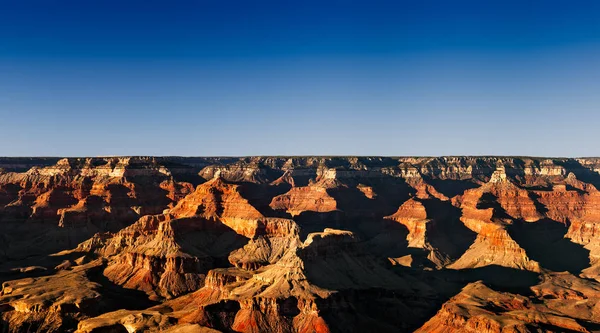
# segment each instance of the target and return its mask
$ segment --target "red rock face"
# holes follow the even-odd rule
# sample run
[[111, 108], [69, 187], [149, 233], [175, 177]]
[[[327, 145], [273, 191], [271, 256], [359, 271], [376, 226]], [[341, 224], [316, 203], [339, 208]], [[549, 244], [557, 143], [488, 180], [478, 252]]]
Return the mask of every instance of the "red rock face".
[[407, 239], [410, 247], [414, 247], [423, 248], [425, 245], [426, 224], [431, 221], [427, 217], [427, 213], [423, 204], [419, 201], [411, 199], [401, 205], [396, 213], [388, 217], [388, 218], [398, 222], [406, 226], [409, 232]]
[[250, 237], [255, 233], [258, 226], [257, 221], [264, 217], [261, 213], [248, 202], [239, 192], [239, 185], [230, 184], [219, 177], [217, 177], [197, 187], [195, 191], [179, 202], [173, 209], [169, 210], [167, 214], [176, 218], [196, 216], [201, 216], [210, 220], [218, 220], [236, 231], [238, 233]]
[[534, 271], [540, 271], [539, 264], [528, 257], [526, 251], [512, 238], [507, 229], [515, 220], [521, 220], [528, 223], [532, 223], [542, 218], [542, 214], [537, 210], [535, 203], [531, 198], [528, 191], [517, 186], [507, 175], [504, 167], [499, 167], [492, 175], [489, 181], [480, 187], [468, 190], [460, 198], [456, 198], [457, 205], [461, 206], [462, 212], [461, 221], [478, 235], [471, 247], [455, 262], [448, 267], [456, 269], [474, 268], [495, 265]]
[[[34, 167], [24, 172], [7, 172], [0, 174], [0, 227], [9, 239], [14, 239], [25, 232], [33, 233], [31, 241], [36, 239], [36, 232], [40, 233], [41, 241], [10, 243], [6, 249], [8, 257], [17, 258], [32, 255], [47, 254], [71, 247], [100, 231], [116, 231], [130, 224], [143, 215], [160, 213], [190, 192], [192, 184], [176, 181], [172, 174], [153, 159], [125, 158], [89, 159], [62, 159], [54, 165]], [[49, 234], [54, 237], [44, 237]]]
[[336, 210], [336, 200], [328, 194], [326, 188], [314, 185], [304, 187], [296, 188], [292, 188], [288, 193], [275, 197], [271, 203], [270, 207], [275, 210], [284, 210], [293, 216], [306, 211], [317, 212], [328, 212]]
[[519, 332], [592, 332], [600, 327], [597, 299], [600, 294], [600, 264], [600, 159], [559, 159], [468, 157], [412, 158], [340, 157], [160, 158], [135, 157], [127, 158], [39, 159], [0, 159], [0, 319], [2, 331], [87, 332], [118, 331], [181, 332]]

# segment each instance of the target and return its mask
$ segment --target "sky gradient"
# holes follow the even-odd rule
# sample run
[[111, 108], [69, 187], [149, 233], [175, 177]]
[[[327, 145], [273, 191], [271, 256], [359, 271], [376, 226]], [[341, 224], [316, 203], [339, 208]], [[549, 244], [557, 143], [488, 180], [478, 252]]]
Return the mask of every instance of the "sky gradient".
[[600, 120], [600, 1], [361, 1], [115, 1], [107, 0], [47, 1], [5, 1], [0, 7], [0, 156], [183, 155], [187, 156], [264, 155], [483, 155], [600, 156], [598, 141]]

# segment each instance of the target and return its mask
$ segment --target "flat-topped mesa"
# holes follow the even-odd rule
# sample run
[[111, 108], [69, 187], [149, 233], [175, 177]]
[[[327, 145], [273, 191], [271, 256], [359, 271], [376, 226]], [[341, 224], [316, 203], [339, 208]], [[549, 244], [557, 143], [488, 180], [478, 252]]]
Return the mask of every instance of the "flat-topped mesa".
[[587, 170], [600, 174], [600, 158], [596, 157], [591, 157], [587, 158], [579, 158], [573, 159], [577, 164], [574, 166], [579, 166]]
[[[569, 230], [566, 236], [574, 242], [584, 245], [588, 245], [591, 241], [593, 244], [600, 233], [600, 193], [594, 185], [583, 182], [578, 179], [571, 171], [567, 176], [564, 181], [554, 186], [552, 191], [535, 191], [539, 202], [543, 204], [547, 209], [546, 215], [550, 218], [563, 223], [569, 226]], [[591, 257], [597, 257], [593, 253]]]
[[563, 180], [569, 171], [564, 165], [564, 160], [558, 159], [554, 160], [550, 159], [524, 158], [505, 158], [496, 160], [496, 170], [503, 167], [509, 178], [516, 182], [522, 187], [546, 187], [556, 182]]
[[390, 216], [386, 217], [386, 219], [390, 219], [400, 223], [407, 227], [409, 232], [407, 236], [408, 244], [409, 247], [424, 248], [426, 245], [426, 224], [431, 221], [428, 217], [424, 205], [419, 201], [414, 199], [410, 199], [402, 204], [399, 208], [397, 212]]
[[[259, 157], [225, 158], [136, 157], [77, 159], [68, 159], [69, 162], [75, 161], [77, 165], [81, 165], [80, 161], [90, 160], [94, 164], [103, 161], [114, 161], [112, 170], [118, 164], [133, 169], [142, 164], [154, 163], [161, 166], [172, 174], [177, 174], [187, 169], [209, 167], [202, 172], [207, 180], [213, 178], [215, 170], [221, 170], [233, 174], [252, 169], [274, 170], [280, 173], [286, 170], [315, 170], [320, 167], [333, 168], [342, 168], [346, 170], [367, 171], [390, 169], [402, 165], [409, 165], [413, 168], [419, 170], [423, 175], [436, 179], [459, 180], [470, 179], [481, 180], [488, 179], [496, 167], [497, 162], [501, 162], [512, 170], [516, 170], [523, 174], [546, 176], [562, 174], [561, 166], [566, 170], [571, 170], [575, 168], [591, 171], [600, 170], [600, 163], [595, 159], [542, 159], [523, 157], [475, 157], [445, 156], [443, 157], [403, 157], [399, 158], [381, 157]], [[13, 159], [16, 161], [0, 161], [0, 166], [8, 170], [18, 170], [24, 167], [12, 167], [11, 164], [46, 167], [49, 162], [41, 158], [38, 164], [33, 161], [21, 161], [24, 159]], [[268, 176], [271, 181], [277, 178]], [[572, 163], [567, 166], [565, 162]]]
[[27, 172], [33, 174], [44, 176], [64, 175], [71, 172], [73, 168], [69, 159], [65, 158], [58, 161], [55, 165], [38, 168], [39, 167], [34, 167]]
[[177, 158], [143, 157], [109, 157], [105, 158], [87, 158], [84, 163], [80, 163], [83, 167], [81, 172], [86, 176], [106, 176], [116, 178], [121, 177], [130, 178], [161, 177], [186, 178], [197, 174], [199, 168], [194, 161], [196, 158], [190, 159], [187, 165], [180, 163], [181, 159]]
[[293, 187], [286, 193], [277, 196], [272, 199], [270, 206], [273, 210], [281, 210], [285, 211], [293, 216], [299, 215], [303, 212], [308, 211], [323, 213], [324, 212], [331, 212], [338, 209], [336, 200], [327, 192], [327, 188], [323, 187], [318, 184], [312, 184], [302, 187]]
[[416, 166], [410, 163], [400, 163], [396, 170], [389, 170], [388, 172], [395, 175], [398, 175], [403, 178], [408, 180], [409, 179], [413, 178], [422, 179], [422, 175], [420, 169]]
[[348, 244], [354, 244], [358, 241], [358, 237], [353, 233], [349, 231], [329, 228], [325, 228], [323, 232], [310, 233], [302, 245], [305, 250], [302, 252], [311, 255], [317, 255], [331, 253], [332, 248], [338, 249], [344, 247]]
[[587, 244], [590, 240], [595, 239], [598, 234], [597, 228], [600, 228], [600, 192], [594, 188], [585, 193], [577, 191], [572, 191], [562, 192], [557, 195], [556, 203], [548, 203], [550, 211], [556, 211], [557, 207], [561, 208], [558, 213], [565, 217], [566, 221], [570, 222], [568, 237], [581, 244]]

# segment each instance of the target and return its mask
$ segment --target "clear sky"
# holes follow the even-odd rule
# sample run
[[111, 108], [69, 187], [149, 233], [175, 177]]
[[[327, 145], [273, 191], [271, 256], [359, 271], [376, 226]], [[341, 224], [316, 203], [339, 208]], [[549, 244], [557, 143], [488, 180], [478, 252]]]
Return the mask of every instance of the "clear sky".
[[198, 0], [194, 1], [26, 0], [0, 2], [0, 156], [190, 155], [491, 155], [600, 156], [600, 1], [446, 1], [411, 0], [407, 1], [297, 1], [236, 1]]

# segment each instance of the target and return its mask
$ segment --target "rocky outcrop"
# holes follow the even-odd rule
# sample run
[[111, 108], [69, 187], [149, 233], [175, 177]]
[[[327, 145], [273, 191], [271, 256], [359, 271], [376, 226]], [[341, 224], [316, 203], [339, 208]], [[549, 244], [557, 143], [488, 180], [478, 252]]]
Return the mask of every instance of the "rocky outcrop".
[[19, 239], [18, 235], [39, 231], [39, 237], [34, 234], [29, 239], [18, 242], [9, 242], [5, 249], [7, 257], [16, 258], [49, 253], [69, 248], [100, 231], [116, 231], [130, 224], [143, 215], [160, 213], [189, 193], [192, 185], [185, 182], [179, 182], [174, 178], [174, 174], [185, 173], [180, 169], [169, 170], [158, 161], [152, 158], [91, 158], [73, 159], [60, 159], [55, 165], [35, 166], [24, 172], [0, 172], [0, 231], [11, 239]]
[[414, 247], [421, 248], [425, 247], [426, 239], [425, 240], [426, 228], [426, 224], [431, 221], [428, 216], [424, 206], [419, 200], [411, 199], [401, 205], [397, 212], [387, 218], [391, 219], [400, 223], [407, 227], [409, 233], [407, 237], [409, 247]]
[[[4, 283], [0, 295], [0, 308], [2, 308], [2, 320], [10, 332], [18, 332], [30, 329], [49, 332], [61, 332], [78, 320], [98, 313], [101, 286], [88, 280], [85, 273], [85, 267], [68, 272], [60, 273], [49, 278], [18, 280]], [[95, 263], [87, 265], [98, 265]]]
[[216, 220], [220, 221], [240, 234], [250, 237], [255, 233], [258, 226], [258, 220], [265, 217], [240, 194], [239, 185], [229, 183], [218, 176], [211, 180], [197, 187], [195, 191], [183, 199], [172, 209], [167, 212], [168, 217], [180, 218], [184, 217], [199, 216], [211, 220]]
[[299, 233], [299, 229], [296, 223], [291, 220], [270, 218], [261, 221], [262, 230], [243, 247], [231, 252], [229, 256], [229, 262], [235, 266], [247, 270], [255, 270], [261, 267], [276, 263], [291, 248], [296, 247], [300, 244]]
[[541, 331], [564, 332], [589, 332], [595, 329], [598, 316], [597, 306], [600, 287], [598, 283], [582, 279], [565, 272], [545, 274], [540, 283], [531, 287], [531, 291], [526, 297], [512, 293], [496, 291], [479, 282], [469, 284], [457, 295], [444, 304], [437, 314], [415, 332], [522, 332]]
[[478, 188], [468, 190], [457, 200], [462, 210], [461, 221], [470, 229], [479, 235], [469, 249], [455, 262], [448, 267], [456, 269], [473, 268], [491, 265], [496, 265], [534, 271], [540, 271], [539, 264], [529, 258], [526, 252], [510, 235], [506, 228], [518, 219], [528, 222], [535, 222], [543, 216], [538, 212], [534, 201], [529, 196], [529, 191], [520, 188], [509, 179], [503, 166], [500, 166], [492, 175], [487, 183]]
[[[427, 259], [437, 267], [442, 267], [451, 263], [460, 257], [475, 240], [475, 234], [463, 225], [459, 220], [458, 209], [452, 207], [450, 203], [433, 198], [425, 199], [412, 198], [402, 204], [395, 213], [384, 218], [400, 223], [405, 226], [408, 232], [406, 238], [409, 248], [423, 249], [426, 253]], [[395, 264], [402, 262], [412, 265], [412, 255], [410, 259], [390, 258], [391, 262]]]
[[0, 159], [0, 282], [4, 282], [0, 303], [0, 331], [18, 332], [24, 330], [97, 332], [108, 331], [193, 332], [197, 331], [276, 332], [463, 332], [595, 331], [600, 325], [600, 314], [596, 312], [600, 277], [600, 191], [600, 159], [559, 159], [516, 157], [270, 157], [218, 158], [140, 157], [41, 159]]
[[[229, 184], [219, 176], [197, 187], [195, 191], [184, 198], [173, 208], [165, 211], [164, 214], [144, 217], [131, 226], [106, 239], [95, 238], [79, 246], [80, 251], [91, 250], [104, 256], [113, 256], [103, 274], [113, 282], [128, 288], [137, 289], [149, 293], [153, 298], [160, 297], [171, 298], [200, 288], [203, 284], [207, 272], [219, 262], [223, 262], [230, 252], [242, 246], [247, 241], [245, 237], [257, 237], [243, 248], [249, 251], [239, 250], [230, 256], [230, 261], [245, 267], [263, 264], [277, 259], [290, 243], [288, 234], [297, 235], [297, 227], [284, 219], [266, 218], [253, 207], [238, 191], [239, 185]], [[275, 236], [282, 235], [281, 239], [264, 237], [264, 235]], [[253, 246], [256, 250], [250, 251]]]
[[525, 297], [508, 293], [501, 293], [493, 290], [480, 283], [474, 283], [468, 285], [456, 296], [443, 305], [442, 309], [430, 320], [416, 332], [424, 333], [461, 332], [484, 332], [488, 333], [503, 332], [528, 332], [542, 330], [557, 332], [587, 332], [586, 328], [581, 325], [574, 319], [565, 317], [554, 313], [542, 305], [535, 304]]
[[[356, 291], [381, 290], [379, 294], [397, 294], [406, 296], [420, 293], [425, 296], [432, 291], [416, 280], [405, 280], [385, 268], [383, 263], [361, 252], [359, 240], [353, 233], [341, 230], [327, 229], [323, 232], [310, 234], [303, 243], [296, 242], [274, 263], [258, 267], [222, 269], [211, 270], [203, 288], [179, 300], [172, 300], [180, 307], [194, 312], [184, 318], [201, 318], [196, 322], [239, 332], [261, 332], [265, 331], [284, 332], [331, 332], [340, 330], [330, 328], [337, 323], [328, 321], [322, 314], [333, 312], [338, 316], [345, 317], [349, 324], [357, 319], [352, 319], [352, 303], [360, 302]], [[229, 306], [229, 314], [224, 318], [233, 318], [233, 321], [207, 321], [206, 314], [198, 315], [198, 305], [206, 311], [211, 307], [233, 301], [238, 306]], [[370, 321], [363, 317], [359, 322], [364, 325]], [[352, 294], [343, 294], [349, 290], [354, 290]], [[406, 321], [410, 314], [404, 313]], [[401, 303], [400, 296], [396, 301]]]
[[214, 221], [199, 217], [177, 218], [171, 219], [165, 216], [149, 216], [141, 219], [131, 226], [107, 239], [94, 239], [81, 245], [79, 251], [89, 249], [111, 259], [103, 274], [116, 284], [129, 288], [141, 290], [154, 297], [171, 297], [180, 295], [200, 288], [209, 269], [214, 267], [215, 263], [227, 256], [230, 251], [240, 246], [245, 242], [244, 237], [238, 235], [232, 230], [218, 221]]
[[164, 315], [160, 310], [150, 310], [136, 311], [120, 310], [115, 312], [111, 312], [94, 318], [81, 321], [78, 326], [75, 332], [80, 333], [111, 332], [157, 332], [204, 333], [218, 333], [220, 331], [199, 325], [186, 323], [178, 324], [177, 319], [172, 316]]
[[335, 211], [337, 208], [337, 204], [334, 198], [329, 195], [326, 188], [312, 184], [307, 186], [293, 188], [288, 192], [273, 198], [270, 207], [275, 210], [283, 210], [293, 216], [300, 214], [307, 211], [321, 213]]
[[[37, 331], [42, 332], [64, 332], [73, 331], [79, 321], [122, 307], [132, 306], [131, 293], [115, 290], [110, 286], [100, 284], [96, 281], [105, 263], [101, 258], [84, 264], [79, 260], [59, 268], [54, 275], [16, 280], [3, 283], [0, 293], [0, 326], [7, 332]], [[140, 301], [137, 306], [148, 306], [149, 302]]]

